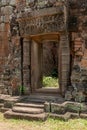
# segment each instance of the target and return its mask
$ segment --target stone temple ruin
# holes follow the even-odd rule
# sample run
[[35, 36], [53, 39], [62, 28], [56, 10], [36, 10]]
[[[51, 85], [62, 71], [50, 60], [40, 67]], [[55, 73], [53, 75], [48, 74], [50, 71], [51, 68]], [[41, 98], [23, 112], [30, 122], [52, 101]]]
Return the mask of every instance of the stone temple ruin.
[[[83, 117], [87, 118], [87, 105], [86, 107], [87, 99], [87, 0], [0, 0], [0, 93], [3, 97], [1, 95], [1, 103], [4, 102], [1, 106], [1, 111], [5, 111], [4, 115], [7, 119], [12, 117], [14, 118], [37, 119], [46, 119], [48, 111], [52, 117], [53, 116], [58, 117], [64, 119], [72, 117]], [[59, 88], [53, 89], [55, 88], [48, 88], [50, 89], [43, 88], [42, 82], [43, 74], [43, 70], [45, 70], [45, 74], [49, 69], [51, 69], [50, 65], [53, 65], [51, 61], [48, 58], [52, 59], [52, 53], [49, 53], [50, 43], [54, 43], [52, 47], [50, 48], [54, 50], [53, 54], [56, 56], [58, 63], [57, 61], [57, 66], [59, 82]], [[35, 104], [31, 105], [30, 102], [35, 102], [35, 101], [39, 102], [43, 102], [42, 106]], [[29, 108], [36, 107], [33, 113]], [[48, 45], [47, 51], [46, 49], [46, 45]], [[9, 107], [13, 109], [9, 111]], [[46, 52], [49, 55], [45, 56]], [[47, 63], [48, 68], [45, 67]], [[45, 54], [42, 52], [45, 51]], [[33, 118], [31, 115], [33, 114]]]

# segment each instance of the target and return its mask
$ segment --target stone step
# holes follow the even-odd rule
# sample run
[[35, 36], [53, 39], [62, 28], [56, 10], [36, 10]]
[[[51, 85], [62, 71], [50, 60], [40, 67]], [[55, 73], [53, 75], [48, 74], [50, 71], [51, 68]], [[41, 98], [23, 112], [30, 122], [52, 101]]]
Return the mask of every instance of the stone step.
[[39, 108], [44, 108], [44, 104], [41, 104], [37, 103], [39, 104], [33, 103], [16, 103], [14, 106], [26, 107]]
[[11, 110], [8, 111], [4, 113], [4, 117], [8, 119], [20, 119], [33, 120], [37, 120], [35, 121], [40, 120], [45, 121], [47, 118], [47, 114], [46, 113], [36, 114], [32, 114], [22, 113], [14, 112]]
[[4, 103], [0, 103], [0, 108], [4, 106]]
[[[51, 108], [51, 112], [54, 113], [61, 113], [62, 114], [66, 112], [80, 113], [87, 113], [87, 105], [86, 105], [83, 103], [74, 102], [70, 101], [65, 101], [65, 102], [61, 104], [55, 103], [48, 104], [48, 105], [47, 107], [45, 102], [45, 111], [48, 110], [49, 107], [49, 111]], [[46, 108], [47, 108], [47, 109], [46, 110]]]
[[22, 98], [24, 99], [20, 100], [20, 103], [39, 103], [44, 104], [45, 100], [46, 99], [42, 99], [33, 97], [28, 97], [26, 98]]
[[87, 119], [87, 114], [83, 113], [79, 114], [80, 113], [67, 112], [64, 114], [59, 114], [51, 113], [50, 112], [49, 117], [61, 119], [65, 121], [71, 119], [75, 119], [80, 118]]
[[29, 102], [38, 103], [42, 103], [42, 104], [46, 101], [52, 102], [56, 102], [63, 103], [65, 101], [64, 98], [63, 98], [59, 95], [54, 96], [56, 95], [51, 96], [53, 95], [43, 95], [39, 93], [35, 93], [37, 94], [33, 94], [29, 96], [24, 97], [21, 101], [22, 102], [28, 103]]
[[0, 110], [0, 112], [4, 113], [5, 112], [9, 110], [9, 108], [1, 107]]
[[13, 113], [14, 112], [22, 113], [35, 114], [39, 114], [44, 112], [44, 109], [38, 108], [27, 107], [23, 107], [19, 106], [21, 107], [15, 106], [12, 108]]
[[49, 117], [61, 119], [65, 121], [69, 120], [70, 119], [76, 118], [80, 118], [79, 114], [77, 113], [67, 112], [64, 114], [59, 114], [51, 113], [50, 112]]
[[45, 95], [46, 94], [48, 94], [48, 96], [53, 95], [51, 94], [58, 95], [59, 91], [58, 86], [57, 88], [55, 87], [51, 87], [43, 88], [45, 87], [37, 89], [36, 88], [35, 92], [40, 94], [41, 93]]

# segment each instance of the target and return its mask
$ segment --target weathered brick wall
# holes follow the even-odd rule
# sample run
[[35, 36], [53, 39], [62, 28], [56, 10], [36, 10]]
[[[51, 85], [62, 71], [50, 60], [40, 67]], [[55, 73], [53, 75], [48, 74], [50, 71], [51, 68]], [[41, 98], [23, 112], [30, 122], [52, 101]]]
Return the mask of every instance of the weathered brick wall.
[[[13, 12], [16, 12], [16, 1], [14, 0], [1, 0], [0, 3], [0, 7], [1, 5], [0, 10], [1, 8], [0, 15], [0, 43], [1, 47], [0, 48], [0, 59], [2, 59], [0, 67], [1, 67], [2, 72], [0, 74], [1, 78], [0, 76], [0, 84], [1, 90], [0, 88], [0, 93], [8, 94], [12, 94], [13, 89], [15, 94], [15, 88], [19, 86], [22, 83], [18, 83], [21, 81], [20, 77], [21, 79], [20, 71], [21, 67], [20, 69], [21, 52], [20, 50], [19, 41], [17, 39], [17, 35], [14, 36], [16, 37], [12, 37], [13, 35], [11, 33], [11, 19], [13, 15]], [[14, 26], [13, 25], [13, 30], [15, 30]], [[17, 95], [17, 90], [16, 93]], [[15, 21], [14, 22], [15, 24]]]
[[1, 45], [0, 50], [1, 48], [0, 52], [0, 56], [7, 56], [9, 52], [8, 53], [9, 47], [8, 49], [9, 44], [8, 46], [9, 42], [8, 44], [8, 38], [10, 31], [10, 25], [9, 24], [10, 20], [10, 16], [12, 13], [13, 9], [15, 5], [15, 0], [7, 0], [9, 1], [5, 0], [4, 1], [2, 0], [0, 2], [0, 47]]
[[[1, 86], [3, 89], [4, 85], [4, 84], [2, 80], [4, 70], [5, 64], [5, 62], [9, 53], [8, 46], [8, 40], [9, 26], [9, 15], [13, 12], [9, 12], [8, 7], [8, 2], [6, 1], [1, 0], [0, 3], [0, 7], [1, 5], [0, 10], [0, 71], [1, 69], [0, 73], [1, 83], [2, 81]], [[7, 11], [8, 9], [8, 13]], [[1, 91], [3, 91], [2, 89]]]
[[[69, 17], [70, 15], [69, 20], [69, 29], [71, 32], [71, 41], [73, 45], [74, 62], [74, 64], [79, 64], [81, 63], [83, 59], [85, 60], [84, 57], [84, 53], [86, 53], [85, 49], [86, 49], [87, 33], [87, 23], [86, 25], [87, 21], [87, 0], [82, 0], [76, 1], [78, 0], [73, 0], [69, 2], [69, 9], [70, 7], [69, 12], [70, 13]], [[84, 68], [85, 63], [83, 66]]]
[[71, 46], [71, 54], [73, 61], [72, 59], [71, 78], [71, 83], [73, 87], [73, 89], [69, 88], [72, 90], [73, 90], [71, 94], [70, 98], [74, 98], [77, 101], [84, 101], [87, 93], [87, 84], [86, 86], [87, 82], [87, 46], [86, 48], [87, 40], [87, 0], [78, 0], [80, 1], [74, 0], [69, 0], [69, 21], [68, 25], [71, 37], [70, 48]]
[[8, 39], [7, 34], [8, 36], [7, 32], [8, 34], [8, 29], [9, 23], [8, 25], [9, 20], [8, 22], [7, 19], [9, 13], [8, 11], [8, 14], [7, 14], [5, 6], [6, 5], [5, 1], [3, 2], [4, 1], [0, 1], [0, 7], [1, 5], [0, 12], [0, 68], [1, 72], [0, 70], [1, 74], [3, 72], [3, 68], [5, 63], [6, 56], [8, 55]]

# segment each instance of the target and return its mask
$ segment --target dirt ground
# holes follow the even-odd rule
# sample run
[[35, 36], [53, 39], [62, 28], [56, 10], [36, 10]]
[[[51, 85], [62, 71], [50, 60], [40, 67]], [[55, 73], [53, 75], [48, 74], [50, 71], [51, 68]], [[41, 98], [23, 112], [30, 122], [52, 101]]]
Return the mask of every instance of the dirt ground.
[[6, 122], [0, 122], [0, 130], [33, 130], [31, 127], [30, 129], [28, 125], [26, 125], [26, 126], [22, 124], [19, 124], [17, 125], [13, 123], [8, 122], [10, 123]]
[[26, 124], [27, 123], [23, 123], [19, 121], [21, 123], [17, 123], [17, 124], [13, 122], [10, 120], [10, 123], [9, 121], [7, 122], [2, 121], [4, 122], [0, 122], [0, 130], [38, 130], [39, 129], [39, 125], [38, 128], [38, 129], [34, 127], [33, 128], [33, 124], [31, 127], [28, 123]]
[[68, 121], [65, 122], [61, 120], [55, 119], [50, 118], [44, 122], [38, 121], [34, 121], [18, 120], [11, 119], [9, 120], [4, 118], [2, 113], [0, 113], [0, 130], [87, 130], [87, 119], [72, 119]]
[[[33, 121], [19, 120], [9, 119], [11, 120], [7, 119], [4, 118], [2, 113], [0, 113], [0, 130], [34, 130], [35, 127], [33, 126], [34, 122]], [[38, 124], [37, 126], [39, 126]], [[36, 128], [35, 130], [37, 130]], [[38, 123], [39, 123], [39, 122], [38, 121]]]

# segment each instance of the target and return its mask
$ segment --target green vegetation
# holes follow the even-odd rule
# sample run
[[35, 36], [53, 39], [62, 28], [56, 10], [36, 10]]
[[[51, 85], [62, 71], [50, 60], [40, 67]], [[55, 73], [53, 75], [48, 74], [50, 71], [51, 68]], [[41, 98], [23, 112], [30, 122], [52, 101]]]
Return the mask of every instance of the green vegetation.
[[54, 77], [49, 77], [51, 76], [48, 77], [44, 76], [43, 79], [43, 87], [59, 87], [58, 80], [58, 78]]
[[19, 89], [20, 95], [22, 92], [22, 94], [26, 91], [26, 87], [21, 85], [20, 87], [19, 85]]
[[72, 119], [66, 122], [63, 122], [65, 121], [50, 118], [44, 122], [38, 121], [31, 121], [21, 120], [17, 120], [13, 119], [9, 120], [3, 118], [3, 114], [0, 113], [0, 130], [20, 130], [18, 129], [23, 130], [87, 130], [87, 120], [85, 119], [73, 119], [72, 121]]

